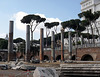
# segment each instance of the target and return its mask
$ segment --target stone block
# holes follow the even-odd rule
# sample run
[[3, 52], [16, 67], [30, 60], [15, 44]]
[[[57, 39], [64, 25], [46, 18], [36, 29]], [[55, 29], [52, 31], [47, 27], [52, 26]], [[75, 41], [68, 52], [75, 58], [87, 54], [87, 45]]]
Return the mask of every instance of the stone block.
[[58, 74], [57, 74], [55, 69], [53, 68], [49, 68], [37, 67], [34, 72], [33, 75], [33, 77], [58, 77]]

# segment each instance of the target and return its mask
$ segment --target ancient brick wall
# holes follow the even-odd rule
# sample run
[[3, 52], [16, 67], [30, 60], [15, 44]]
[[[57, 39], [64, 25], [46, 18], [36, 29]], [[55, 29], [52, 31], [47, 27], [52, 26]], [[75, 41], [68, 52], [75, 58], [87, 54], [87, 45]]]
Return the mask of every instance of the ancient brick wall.
[[[93, 59], [93, 61], [100, 61], [100, 48], [98, 47], [94, 47], [90, 48], [81, 48], [77, 49], [77, 53], [76, 50], [73, 50], [72, 52], [72, 56], [77, 55], [76, 58], [78, 61], [81, 61], [82, 57], [86, 55], [90, 55]], [[67, 60], [69, 55], [69, 54], [68, 50], [65, 50], [64, 53], [64, 59]], [[47, 55], [49, 58], [50, 60], [51, 56], [51, 51], [44, 51], [44, 55]], [[61, 51], [55, 51], [56, 55], [55, 53], [55, 58], [60, 55], [61, 55]]]
[[81, 48], [77, 50], [77, 60], [80, 61], [81, 60], [83, 56], [88, 55], [90, 55], [93, 59], [93, 61], [100, 61], [100, 48], [98, 47], [94, 47], [90, 48]]
[[[91, 56], [93, 59], [93, 61], [100, 61], [100, 48], [98, 47], [94, 47], [90, 48], [83, 48], [77, 49], [77, 53], [74, 49], [72, 52], [72, 57], [74, 55], [78, 55], [76, 57], [77, 61], [81, 61], [84, 56], [87, 55]], [[6, 52], [0, 52], [0, 55], [2, 59], [6, 59], [7, 61], [8, 53]], [[50, 59], [48, 60], [51, 60], [51, 50], [47, 50], [49, 51], [44, 51], [44, 56], [46, 56]], [[64, 59], [67, 60], [68, 60], [69, 53], [68, 50], [64, 50]], [[61, 51], [59, 50], [60, 51], [55, 51], [56, 55], [55, 53], [55, 59], [59, 56], [61, 56]], [[21, 54], [19, 53], [17, 53], [11, 56], [15, 58], [14, 59], [17, 57], [21, 56]], [[34, 57], [34, 58], [39, 59], [39, 54]], [[31, 55], [30, 56], [31, 58]]]

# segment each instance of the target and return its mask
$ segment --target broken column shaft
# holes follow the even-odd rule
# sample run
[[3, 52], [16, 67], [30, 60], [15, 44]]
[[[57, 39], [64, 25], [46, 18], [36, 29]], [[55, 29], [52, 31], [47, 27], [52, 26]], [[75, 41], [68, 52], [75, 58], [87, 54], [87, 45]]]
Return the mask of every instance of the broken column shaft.
[[76, 33], [75, 36], [75, 53], [76, 51], [75, 56], [75, 60], [77, 60], [77, 54], [78, 42], [78, 33]]
[[40, 61], [43, 61], [44, 56], [43, 54], [44, 52], [43, 53], [44, 45], [44, 40], [43, 36], [44, 36], [43, 32], [43, 28], [41, 28], [40, 31]]
[[29, 61], [30, 57], [30, 26], [28, 24], [26, 27], [26, 49], [25, 53], [26, 51], [25, 56], [25, 61]]
[[64, 61], [64, 29], [61, 29], [61, 60]]
[[55, 40], [54, 31], [52, 31], [51, 40], [51, 61], [55, 61]]
[[81, 34], [81, 48], [83, 48], [83, 36]]
[[10, 21], [9, 26], [9, 34], [8, 47], [8, 61], [11, 61], [13, 58], [13, 26], [14, 22], [12, 21]]
[[68, 34], [69, 40], [69, 60], [71, 60], [72, 56], [72, 43], [71, 36], [71, 32], [69, 30]]

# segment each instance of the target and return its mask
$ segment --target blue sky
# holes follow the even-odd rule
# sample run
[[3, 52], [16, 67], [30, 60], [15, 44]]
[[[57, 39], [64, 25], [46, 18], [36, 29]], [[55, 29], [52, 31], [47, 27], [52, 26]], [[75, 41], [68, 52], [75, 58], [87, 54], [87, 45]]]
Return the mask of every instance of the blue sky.
[[[17, 28], [17, 26], [18, 25], [17, 21], [17, 16], [21, 14], [21, 15], [25, 13], [26, 14], [37, 14], [35, 13], [41, 14], [47, 18], [51, 19], [54, 18], [56, 20], [57, 19], [61, 21], [66, 21], [71, 19], [75, 19], [78, 18], [77, 14], [81, 12], [81, 8], [80, 3], [82, 0], [8, 0], [4, 1], [6, 0], [1, 0], [0, 3], [0, 38], [4, 38], [6, 33], [7, 35], [9, 32], [9, 21], [12, 20], [15, 22], [16, 22], [15, 24], [14, 25], [14, 38], [16, 38], [20, 37], [25, 39], [26, 35], [25, 30], [20, 30], [22, 29]], [[38, 31], [40, 30], [37, 30], [34, 34], [34, 38], [37, 39], [39, 39], [39, 33]], [[20, 23], [19, 26], [21, 26]], [[39, 28], [42, 26], [38, 27]]]

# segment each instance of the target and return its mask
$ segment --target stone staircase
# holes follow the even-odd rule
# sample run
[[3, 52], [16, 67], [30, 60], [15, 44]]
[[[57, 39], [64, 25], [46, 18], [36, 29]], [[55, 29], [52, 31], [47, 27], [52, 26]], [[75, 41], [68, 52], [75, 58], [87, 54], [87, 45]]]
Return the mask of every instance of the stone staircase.
[[100, 77], [100, 64], [62, 64], [59, 66], [61, 67], [56, 69], [60, 77]]

